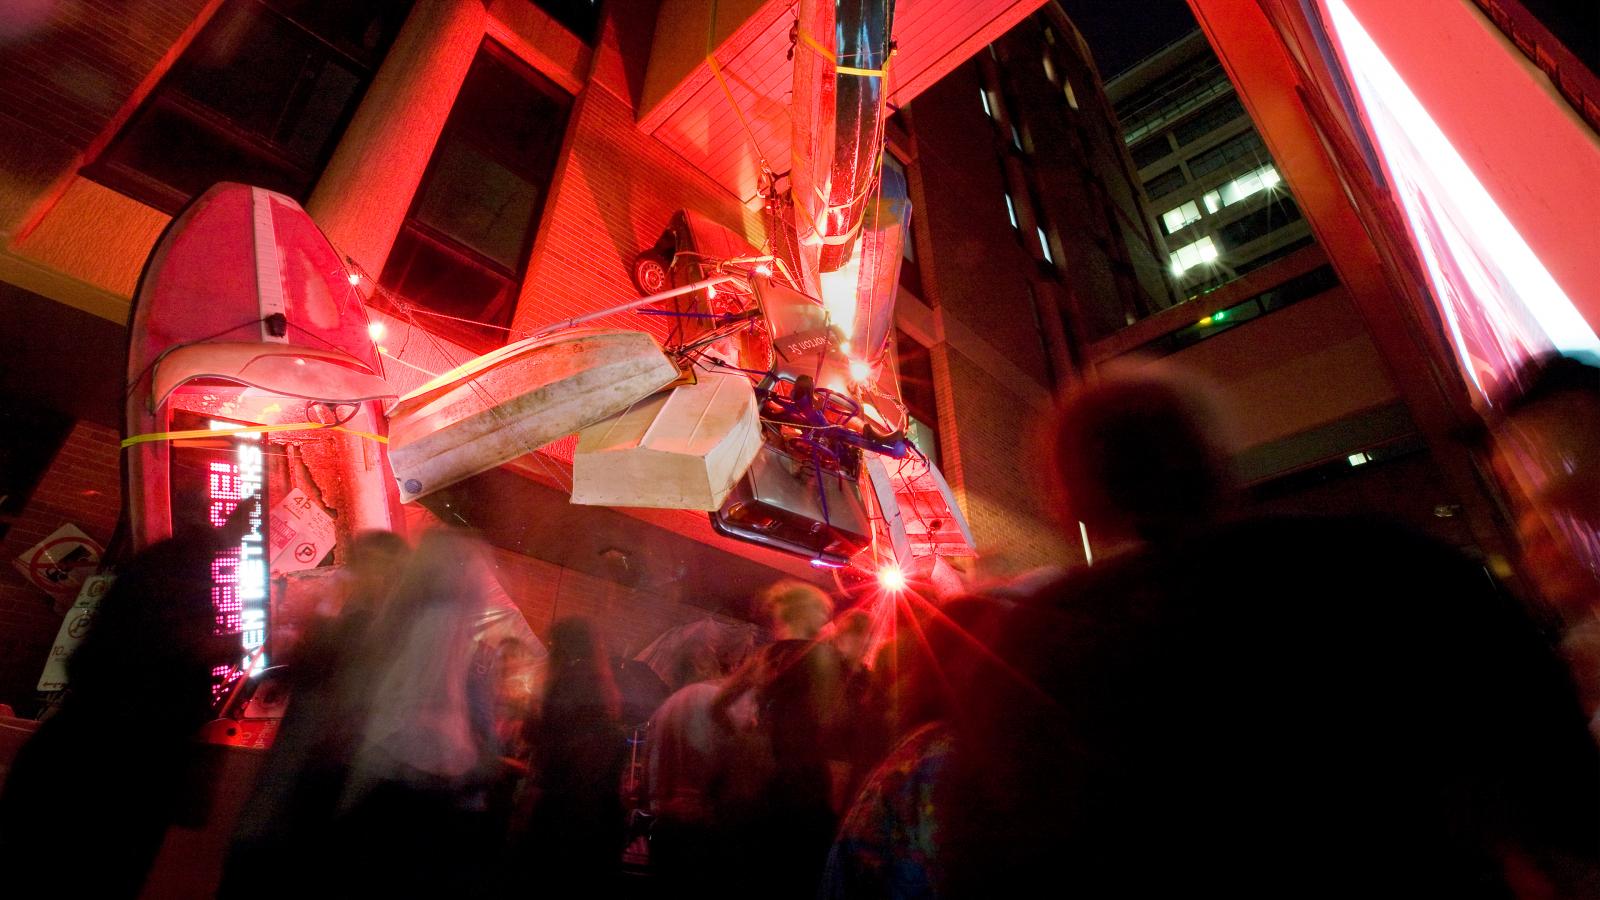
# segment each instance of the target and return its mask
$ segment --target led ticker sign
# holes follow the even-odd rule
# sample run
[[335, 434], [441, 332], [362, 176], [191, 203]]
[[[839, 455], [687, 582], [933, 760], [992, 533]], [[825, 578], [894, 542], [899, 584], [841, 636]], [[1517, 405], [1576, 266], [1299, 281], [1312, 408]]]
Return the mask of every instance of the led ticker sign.
[[242, 652], [240, 670], [246, 672], [266, 665], [264, 653], [268, 599], [268, 569], [265, 551], [263, 453], [259, 437], [252, 435], [234, 436], [233, 460], [213, 460], [209, 465], [208, 494], [208, 515], [213, 526], [221, 528], [240, 502], [254, 497], [260, 500], [250, 513], [246, 531], [237, 546], [220, 551], [213, 563], [213, 606], [217, 615], [218, 634], [239, 633]]
[[[269, 609], [269, 581], [266, 540], [268, 526], [263, 444], [261, 435], [249, 434], [203, 440], [175, 442], [173, 457], [173, 509], [175, 526], [197, 519], [214, 528], [223, 528], [242, 501], [257, 498], [240, 539], [215, 551], [210, 564], [213, 634], [238, 637], [238, 659], [213, 667], [213, 698], [222, 699], [239, 677], [266, 667], [265, 649]], [[212, 429], [235, 427], [231, 423], [211, 422]]]

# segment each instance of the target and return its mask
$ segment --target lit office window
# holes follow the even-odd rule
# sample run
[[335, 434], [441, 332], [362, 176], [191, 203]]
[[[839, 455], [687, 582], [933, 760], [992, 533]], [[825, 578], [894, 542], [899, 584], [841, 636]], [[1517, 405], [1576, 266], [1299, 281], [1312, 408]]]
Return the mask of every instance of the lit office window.
[[1170, 253], [1171, 270], [1174, 276], [1181, 276], [1190, 269], [1218, 258], [1218, 251], [1211, 237], [1207, 236]]
[[1214, 213], [1223, 208], [1239, 202], [1257, 193], [1276, 187], [1282, 181], [1274, 166], [1266, 165], [1241, 176], [1204, 195], [1203, 200], [1208, 212]]
[[1191, 223], [1200, 219], [1201, 215], [1195, 201], [1188, 201], [1180, 206], [1164, 213], [1162, 218], [1164, 226], [1168, 234], [1174, 233]]
[[980, 89], [980, 98], [982, 103], [982, 107], [986, 115], [993, 118], [994, 114], [990, 103], [989, 94], [987, 89]]
[[1054, 263], [1053, 256], [1051, 252], [1048, 238], [1044, 229], [1040, 227], [1036, 229], [1039, 242], [1045, 261], [1052, 264]]
[[1005, 199], [1009, 220], [1013, 228], [1018, 228], [1019, 226], [1013, 201], [1009, 194], [1005, 194]]

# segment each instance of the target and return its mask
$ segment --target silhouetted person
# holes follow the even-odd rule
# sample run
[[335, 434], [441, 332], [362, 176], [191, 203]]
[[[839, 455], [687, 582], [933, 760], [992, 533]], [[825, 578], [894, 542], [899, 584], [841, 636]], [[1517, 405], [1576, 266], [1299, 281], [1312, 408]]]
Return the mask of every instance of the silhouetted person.
[[[1009, 617], [996, 644], [1000, 664], [972, 681], [956, 718], [960, 730], [951, 791], [963, 814], [948, 820], [944, 896], [1012, 896], [1045, 878], [1065, 897], [1225, 894], [1229, 896], [1593, 896], [1600, 834], [1600, 766], [1562, 665], [1519, 607], [1496, 592], [1482, 570], [1433, 541], [1378, 520], [1263, 519], [1226, 522], [1211, 515], [1226, 503], [1224, 471], [1199, 461], [1222, 459], [1200, 407], [1178, 381], [1144, 377], [1090, 387], [1067, 401], [1058, 420], [1066, 520], [1084, 520], [1090, 533], [1127, 535], [1133, 546], [1026, 599]], [[1121, 443], [1157, 440], [1155, 449]]]
[[291, 700], [250, 799], [242, 811], [229, 852], [219, 896], [224, 898], [277, 897], [289, 890], [316, 893], [317, 883], [308, 884], [303, 873], [337, 865], [328, 852], [333, 843], [331, 830], [365, 720], [379, 668], [389, 649], [374, 643], [374, 630], [385, 602], [403, 573], [409, 549], [403, 539], [391, 532], [371, 531], [356, 535], [348, 549], [342, 578], [343, 604], [329, 604], [338, 614], [313, 620], [289, 660]]
[[551, 628], [546, 692], [533, 728], [534, 780], [537, 794], [522, 863], [531, 864], [532, 886], [559, 896], [611, 896], [617, 891], [625, 824], [620, 792], [627, 745], [620, 717], [620, 698], [602, 642], [591, 621], [574, 616], [557, 621]]
[[156, 543], [123, 564], [99, 606], [87, 636], [68, 662], [70, 690], [55, 715], [45, 721], [16, 757], [0, 800], [0, 868], [15, 883], [30, 873], [70, 879], [73, 894], [108, 898], [136, 896], [154, 861], [194, 761], [193, 735], [212, 712], [212, 666], [239, 662], [237, 638], [213, 636], [211, 564], [216, 551], [230, 542], [227, 527], [216, 531], [194, 532]]
[[754, 702], [754, 744], [745, 762], [760, 770], [770, 765], [770, 774], [750, 810], [730, 813], [730, 827], [736, 828], [740, 815], [746, 817], [749, 846], [744, 861], [750, 868], [737, 876], [747, 879], [742, 888], [762, 890], [774, 896], [810, 896], [814, 893], [837, 819], [832, 805], [831, 738], [843, 709], [844, 664], [835, 647], [817, 638], [833, 611], [832, 599], [812, 585], [790, 581], [776, 584], [763, 595], [778, 640], [760, 650], [726, 681], [713, 703], [713, 717], [724, 727], [733, 727], [731, 709], [748, 693]]
[[847, 808], [862, 781], [888, 751], [890, 738], [882, 687], [884, 675], [866, 666], [866, 659], [874, 644], [872, 615], [858, 606], [843, 613], [831, 623], [827, 639], [837, 653], [843, 668], [840, 709], [827, 740], [834, 753], [834, 806], [841, 810]]
[[1512, 491], [1524, 575], [1560, 624], [1562, 644], [1596, 736], [1600, 739], [1600, 368], [1564, 356], [1537, 357], [1518, 370], [1493, 400], [1490, 421], [1493, 428], [1494, 462], [1503, 480], [1521, 489]]
[[724, 735], [712, 719], [711, 708], [721, 685], [721, 678], [688, 684], [671, 694], [651, 719], [646, 775], [650, 808], [656, 818], [650, 834], [650, 863], [665, 896], [708, 897], [725, 876], [729, 861], [723, 858], [724, 843], [719, 839], [717, 793], [728, 773], [724, 770], [729, 761]]
[[493, 766], [492, 752], [480, 744], [468, 696], [475, 622], [484, 607], [489, 575], [485, 550], [478, 540], [459, 532], [441, 528], [424, 534], [390, 599], [373, 626], [369, 645], [380, 657], [371, 663], [374, 674], [343, 795], [331, 852], [340, 863], [332, 881], [343, 893], [364, 896], [461, 896], [483, 891], [490, 874], [488, 868], [496, 854], [485, 826], [485, 791]]

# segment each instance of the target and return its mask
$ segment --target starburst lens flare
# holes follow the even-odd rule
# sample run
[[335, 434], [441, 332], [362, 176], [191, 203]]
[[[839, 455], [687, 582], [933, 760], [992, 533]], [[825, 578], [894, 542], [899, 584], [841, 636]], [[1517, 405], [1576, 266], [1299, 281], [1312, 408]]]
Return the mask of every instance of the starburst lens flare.
[[881, 587], [889, 591], [899, 591], [904, 589], [907, 583], [905, 575], [899, 567], [894, 565], [888, 565], [878, 570], [877, 577]]
[[850, 376], [853, 381], [860, 382], [866, 382], [871, 378], [872, 372], [872, 368], [868, 363], [858, 360], [852, 360], [849, 366]]

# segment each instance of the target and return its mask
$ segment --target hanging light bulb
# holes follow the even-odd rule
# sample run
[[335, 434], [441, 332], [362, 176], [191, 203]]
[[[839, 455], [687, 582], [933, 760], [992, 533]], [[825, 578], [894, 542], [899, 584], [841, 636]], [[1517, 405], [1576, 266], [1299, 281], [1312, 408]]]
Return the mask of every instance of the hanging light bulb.
[[358, 272], [350, 271], [347, 275], [348, 282], [352, 287], [360, 285], [361, 280], [361, 276]]
[[859, 382], [865, 382], [870, 380], [872, 375], [872, 367], [866, 362], [859, 360], [851, 360], [849, 367], [850, 376], [852, 381]]

